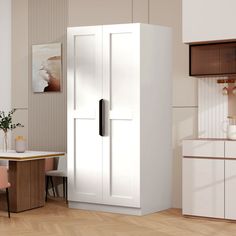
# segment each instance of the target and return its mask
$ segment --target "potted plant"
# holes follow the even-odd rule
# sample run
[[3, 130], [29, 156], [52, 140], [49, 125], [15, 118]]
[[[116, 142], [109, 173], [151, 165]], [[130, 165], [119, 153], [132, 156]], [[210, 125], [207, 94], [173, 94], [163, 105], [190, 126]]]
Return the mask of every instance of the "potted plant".
[[4, 133], [4, 145], [3, 150], [6, 151], [7, 151], [8, 147], [8, 142], [7, 137], [8, 131], [12, 130], [18, 127], [24, 127], [23, 125], [19, 123], [13, 124], [12, 121], [12, 117], [16, 110], [17, 109], [13, 109], [6, 114], [5, 111], [0, 111], [0, 131], [1, 129]]

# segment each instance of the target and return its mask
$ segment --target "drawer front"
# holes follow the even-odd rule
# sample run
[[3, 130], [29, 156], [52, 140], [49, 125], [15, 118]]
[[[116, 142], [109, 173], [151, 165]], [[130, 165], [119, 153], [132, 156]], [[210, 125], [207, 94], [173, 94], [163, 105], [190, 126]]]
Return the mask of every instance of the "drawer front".
[[190, 156], [197, 157], [207, 157], [220, 158], [224, 158], [224, 141], [218, 140], [184, 140], [183, 143], [183, 156], [185, 156], [192, 157]]
[[236, 159], [236, 141], [225, 141], [225, 157], [228, 158], [232, 158]]

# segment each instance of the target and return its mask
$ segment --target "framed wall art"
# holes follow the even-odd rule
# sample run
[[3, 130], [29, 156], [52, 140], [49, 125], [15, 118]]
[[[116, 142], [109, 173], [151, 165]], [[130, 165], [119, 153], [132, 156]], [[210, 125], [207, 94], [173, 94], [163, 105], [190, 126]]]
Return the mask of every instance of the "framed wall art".
[[61, 91], [62, 69], [62, 61], [61, 50], [62, 46], [61, 43], [52, 43], [48, 44], [32, 45], [32, 86], [33, 92], [37, 93], [52, 92], [57, 92]]

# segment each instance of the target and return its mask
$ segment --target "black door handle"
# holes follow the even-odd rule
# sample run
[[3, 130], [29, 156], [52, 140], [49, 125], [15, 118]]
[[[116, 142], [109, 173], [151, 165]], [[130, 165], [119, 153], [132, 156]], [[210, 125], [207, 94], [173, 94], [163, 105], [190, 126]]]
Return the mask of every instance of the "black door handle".
[[99, 101], [99, 134], [100, 136], [104, 136], [104, 101], [105, 100], [101, 99]]

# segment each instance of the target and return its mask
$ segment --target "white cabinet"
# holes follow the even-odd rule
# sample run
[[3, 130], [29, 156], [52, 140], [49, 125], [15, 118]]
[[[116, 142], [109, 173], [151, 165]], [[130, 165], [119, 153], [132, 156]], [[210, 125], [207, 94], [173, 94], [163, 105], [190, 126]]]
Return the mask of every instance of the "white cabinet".
[[[102, 197], [102, 191], [100, 187], [102, 183], [102, 140], [98, 134], [98, 116], [96, 115], [98, 112], [98, 101], [101, 96], [101, 79], [102, 69], [100, 65], [102, 58], [100, 43], [102, 43], [102, 29], [98, 27], [86, 27], [73, 31], [77, 34], [74, 38], [74, 44], [70, 47], [68, 47], [68, 55], [74, 54], [74, 57], [68, 57], [68, 78], [75, 78], [73, 79], [68, 79], [68, 146], [70, 155], [69, 158], [74, 161], [68, 161], [69, 169], [69, 185], [74, 188], [69, 188], [69, 197], [76, 196], [80, 201], [95, 202], [100, 202]], [[75, 139], [72, 138], [76, 135]]]
[[68, 28], [68, 72], [67, 76], [68, 98], [68, 177], [69, 203], [70, 207], [118, 212], [127, 212], [133, 214], [143, 214], [160, 210], [170, 207], [171, 195], [171, 111], [171, 33], [169, 28], [142, 24], [122, 24], [115, 25], [80, 27]]
[[202, 216], [218, 218], [222, 218], [236, 220], [236, 174], [236, 141], [224, 140], [212, 140], [214, 139], [206, 140], [197, 139], [199, 140], [184, 140], [183, 145], [183, 173], [182, 178], [183, 208], [183, 214], [188, 215]]
[[225, 141], [225, 157], [230, 158], [236, 158], [236, 146], [235, 141], [232, 141], [228, 140], [230, 141]]
[[220, 218], [224, 218], [224, 160], [205, 159], [191, 158], [184, 158], [183, 161], [183, 214], [190, 215], [194, 215], [208, 217]]
[[236, 196], [236, 160], [225, 160], [225, 218], [227, 219], [231, 219], [235, 220], [236, 218], [236, 200], [235, 202]]
[[232, 27], [232, 22], [236, 22], [236, 16], [235, 12], [236, 6], [236, 1], [234, 0], [182, 0], [182, 6], [183, 38], [183, 42], [188, 43], [193, 42], [210, 41], [232, 39], [236, 39], [236, 32], [233, 26]]
[[134, 147], [139, 147], [140, 138], [139, 134], [140, 132], [139, 125], [140, 105], [139, 101], [140, 97], [139, 72], [139, 58], [140, 52], [139, 45], [139, 32], [140, 28], [130, 24], [131, 25], [104, 26], [103, 31], [103, 97], [107, 103], [106, 108], [108, 116], [106, 121], [107, 135], [103, 137], [103, 199], [107, 204], [137, 207], [140, 207], [140, 186], [139, 182], [140, 176], [140, 164], [139, 160], [140, 155], [139, 150]]

